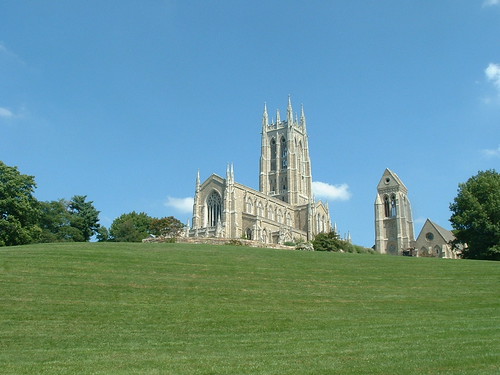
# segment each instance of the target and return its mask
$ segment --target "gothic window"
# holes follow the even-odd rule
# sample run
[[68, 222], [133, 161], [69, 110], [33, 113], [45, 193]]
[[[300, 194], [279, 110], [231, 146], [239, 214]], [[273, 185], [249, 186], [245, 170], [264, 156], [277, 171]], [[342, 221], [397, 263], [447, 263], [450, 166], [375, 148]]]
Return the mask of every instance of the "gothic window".
[[276, 167], [277, 151], [277, 146], [276, 141], [273, 137], [271, 140], [271, 171], [276, 171]]
[[288, 166], [288, 160], [287, 155], [288, 157], [288, 152], [285, 138], [283, 136], [281, 139], [281, 165], [282, 169], [286, 169]]
[[278, 210], [277, 215], [277, 219], [278, 223], [281, 223], [279, 224], [283, 223], [283, 215], [281, 210]]
[[252, 202], [250, 198], [248, 198], [246, 206], [247, 213], [253, 214], [253, 206]]
[[252, 230], [249, 228], [247, 228], [246, 233], [246, 239], [252, 240]]
[[274, 220], [274, 212], [272, 206], [269, 206], [268, 209], [268, 219], [273, 220]]
[[441, 249], [440, 247], [436, 245], [434, 249], [435, 255], [436, 257], [440, 257], [441, 253]]
[[263, 216], [264, 215], [264, 211], [263, 206], [261, 202], [259, 202], [257, 206], [257, 213], [259, 216]]
[[208, 226], [212, 227], [216, 226], [221, 219], [222, 207], [222, 201], [220, 196], [215, 190], [207, 197], [207, 204]]
[[321, 231], [324, 232], [325, 232], [325, 216], [323, 215], [321, 219]]
[[287, 213], [286, 216], [286, 225], [291, 226], [292, 224], [291, 216], [290, 213]]
[[318, 234], [320, 231], [321, 233], [320, 220], [320, 216], [318, 213], [316, 216], [316, 226]]
[[397, 215], [396, 200], [396, 196], [393, 194], [391, 197], [391, 217], [396, 217]]
[[268, 238], [266, 229], [264, 229], [262, 233], [262, 242], [267, 243], [268, 243]]
[[389, 197], [386, 195], [384, 195], [384, 207], [385, 217], [390, 217], [390, 208]]

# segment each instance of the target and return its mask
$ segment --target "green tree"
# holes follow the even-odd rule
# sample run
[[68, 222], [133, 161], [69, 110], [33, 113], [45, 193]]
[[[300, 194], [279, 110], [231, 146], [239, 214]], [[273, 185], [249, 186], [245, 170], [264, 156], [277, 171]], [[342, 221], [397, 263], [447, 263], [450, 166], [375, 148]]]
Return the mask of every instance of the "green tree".
[[150, 230], [151, 234], [158, 236], [175, 237], [179, 235], [184, 227], [184, 224], [179, 220], [172, 216], [157, 219], [156, 218], [152, 219], [150, 226]]
[[153, 219], [145, 213], [137, 213], [134, 211], [130, 213], [124, 214], [115, 219], [111, 225], [109, 230], [110, 240], [118, 242], [140, 242], [151, 234], [150, 227]]
[[81, 238], [78, 239], [78, 242], [85, 241], [89, 241], [92, 236], [97, 233], [100, 226], [99, 221], [99, 211], [94, 208], [93, 201], [86, 202], [87, 196], [75, 195], [68, 204], [68, 210], [70, 214], [70, 226], [78, 230], [81, 234]]
[[40, 213], [37, 200], [33, 195], [36, 185], [34, 177], [32, 176], [21, 174], [16, 167], [11, 167], [0, 161], [0, 246], [18, 245], [36, 242], [40, 236], [41, 230], [37, 224]]
[[104, 226], [100, 226], [97, 233], [96, 237], [99, 242], [104, 242], [109, 240], [109, 233], [108, 229]]
[[82, 242], [88, 241], [93, 234], [97, 234], [100, 227], [98, 216], [99, 212], [94, 207], [92, 202], [85, 202], [86, 196], [74, 196], [71, 201], [61, 199], [57, 201], [45, 202], [40, 202], [41, 212], [40, 225], [42, 229], [41, 242], [59, 242], [63, 241]]
[[479, 171], [478, 174], [470, 178], [467, 182], [459, 184], [458, 193], [450, 207], [452, 214], [450, 221], [454, 229], [457, 243], [468, 244], [462, 251], [463, 258], [476, 259], [483, 259], [500, 260], [500, 174], [493, 170]]
[[342, 249], [342, 242], [339, 238], [338, 234], [333, 231], [326, 233], [320, 233], [316, 235], [312, 243], [315, 251], [338, 251]]

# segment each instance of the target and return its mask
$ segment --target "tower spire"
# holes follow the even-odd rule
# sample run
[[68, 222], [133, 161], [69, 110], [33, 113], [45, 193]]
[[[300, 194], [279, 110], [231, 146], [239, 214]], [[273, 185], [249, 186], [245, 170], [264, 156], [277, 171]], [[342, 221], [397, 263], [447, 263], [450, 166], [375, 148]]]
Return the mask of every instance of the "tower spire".
[[268, 126], [269, 124], [269, 120], [267, 108], [267, 104], [265, 103], [264, 102], [264, 106], [263, 121], [263, 128]]
[[281, 120], [280, 112], [279, 109], [277, 109], [276, 120], [277, 127], [280, 124]]
[[287, 118], [288, 126], [292, 126], [293, 124], [293, 111], [291, 101], [291, 97], [289, 94], [288, 99], [287, 114]]
[[302, 103], [301, 108], [301, 110], [300, 125], [304, 127], [305, 130], [306, 127], [306, 119], [304, 111], [304, 107]]

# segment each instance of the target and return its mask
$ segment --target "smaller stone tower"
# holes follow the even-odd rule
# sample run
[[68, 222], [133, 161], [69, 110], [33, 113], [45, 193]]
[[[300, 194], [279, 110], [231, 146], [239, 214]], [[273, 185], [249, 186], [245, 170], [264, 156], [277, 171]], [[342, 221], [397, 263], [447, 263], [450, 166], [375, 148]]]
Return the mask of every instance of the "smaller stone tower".
[[408, 190], [401, 180], [395, 173], [388, 169], [386, 169], [377, 187], [377, 197], [375, 203], [375, 250], [383, 254], [388, 254], [397, 255], [414, 246], [415, 242], [411, 205], [407, 195]]

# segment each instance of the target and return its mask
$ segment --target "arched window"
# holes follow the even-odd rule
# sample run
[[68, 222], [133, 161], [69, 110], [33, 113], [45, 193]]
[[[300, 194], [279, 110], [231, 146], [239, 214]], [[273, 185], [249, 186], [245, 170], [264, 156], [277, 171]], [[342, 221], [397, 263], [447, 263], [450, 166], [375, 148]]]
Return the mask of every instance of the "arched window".
[[216, 226], [221, 219], [222, 207], [222, 201], [220, 196], [215, 190], [207, 197], [207, 212], [208, 226], [212, 227]]
[[264, 216], [264, 210], [263, 206], [261, 202], [259, 202], [257, 206], [257, 214], [260, 216]]
[[287, 160], [288, 152], [287, 147], [286, 140], [283, 136], [281, 139], [281, 165], [282, 169], [286, 169], [288, 166], [288, 158]]
[[391, 197], [391, 217], [396, 217], [397, 215], [396, 200], [396, 196], [393, 194]]
[[253, 214], [253, 203], [251, 199], [252, 198], [248, 198], [246, 206], [247, 213], [252, 214]]
[[386, 195], [384, 195], [384, 207], [385, 217], [390, 217], [390, 208], [389, 197]]
[[272, 206], [270, 204], [268, 207], [268, 219], [273, 220], [274, 220], [274, 211]]
[[249, 228], [247, 228], [246, 233], [246, 239], [252, 240], [253, 239], [252, 236], [252, 230]]
[[279, 224], [283, 223], [283, 215], [281, 210], [278, 210], [277, 215], [277, 219], [278, 223], [281, 223]]
[[276, 141], [273, 137], [271, 140], [271, 171], [276, 171], [276, 166], [277, 150], [277, 146]]
[[292, 221], [290, 213], [286, 213], [286, 224], [287, 226], [291, 226], [292, 225]]

